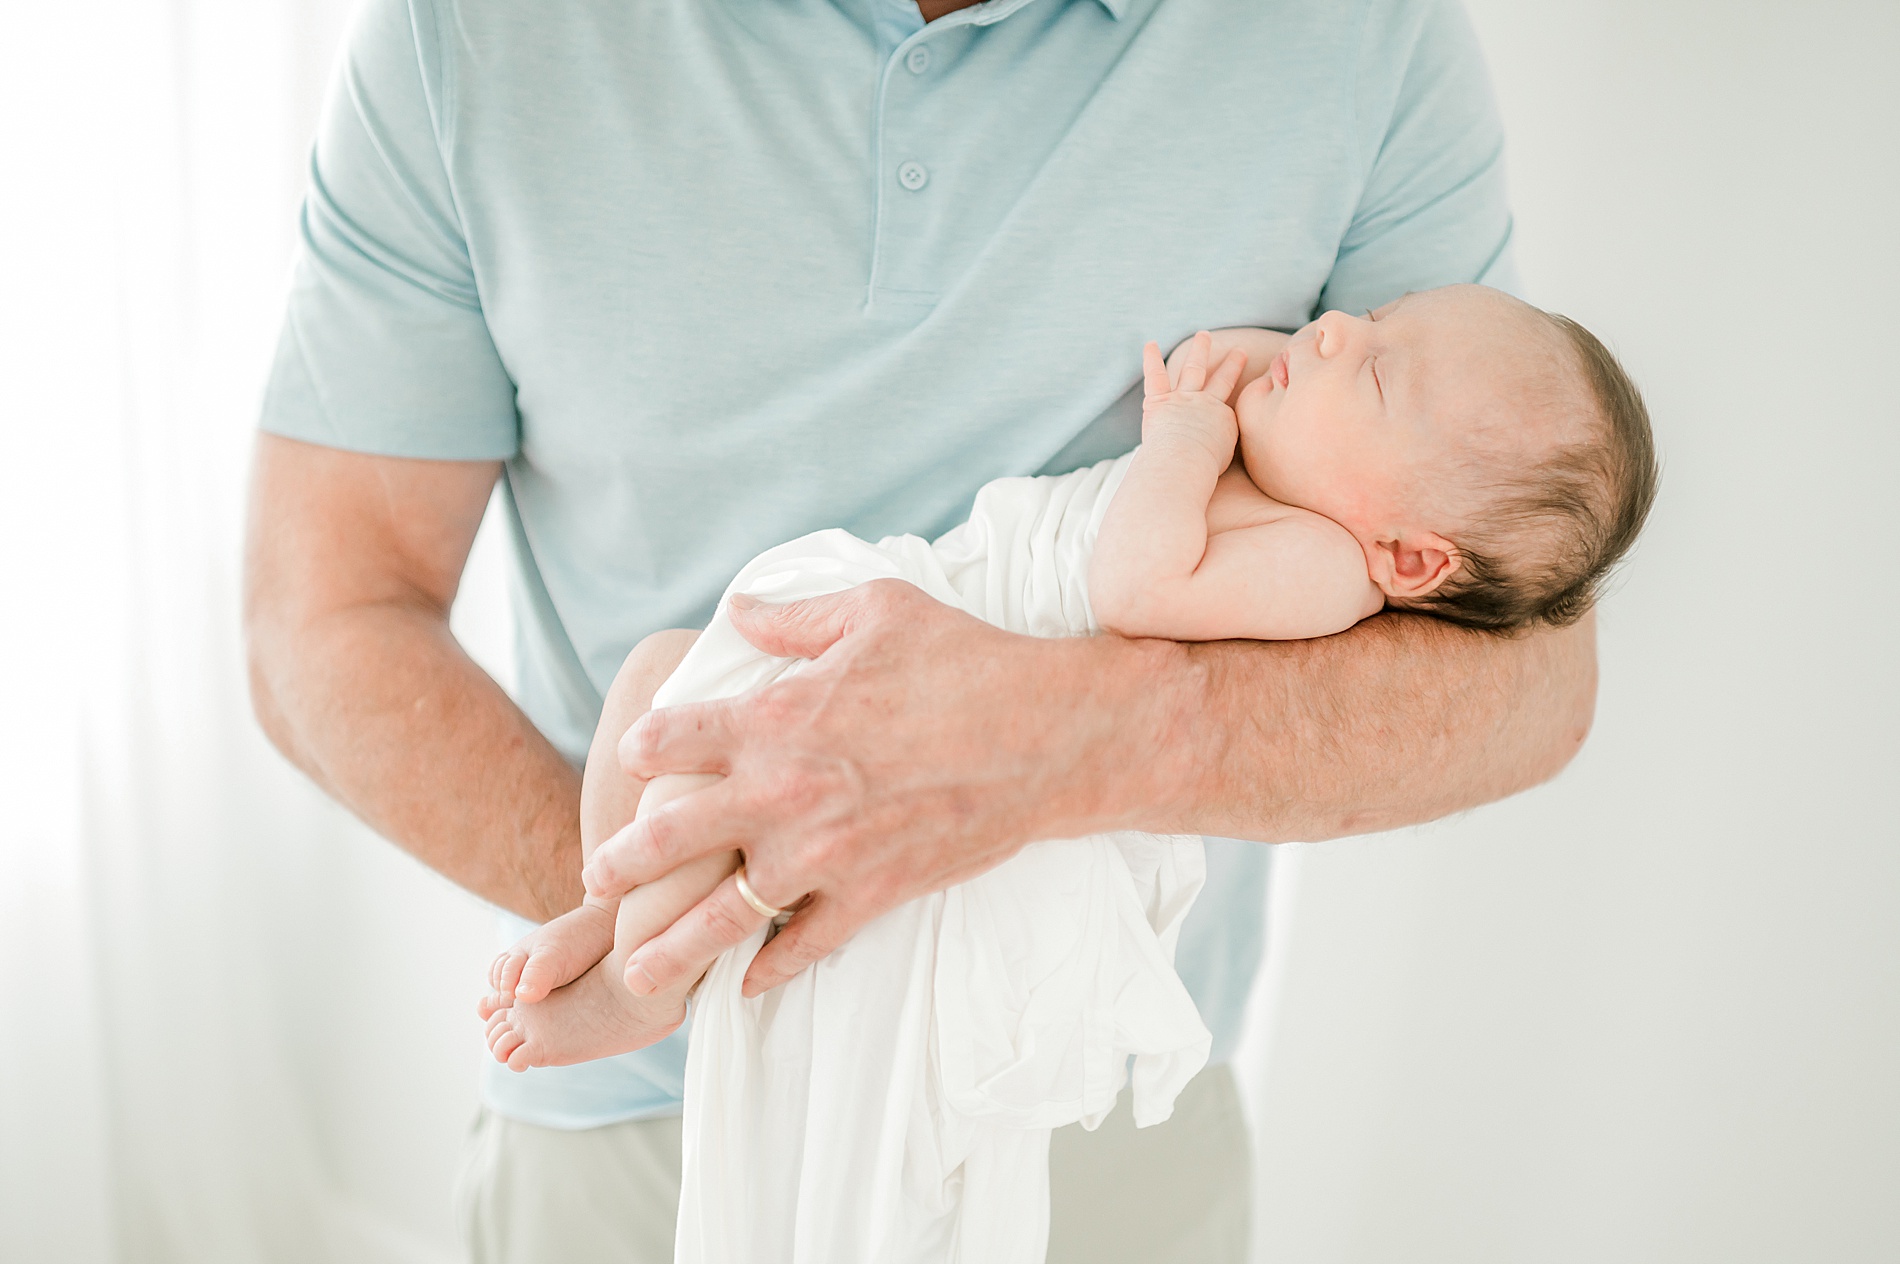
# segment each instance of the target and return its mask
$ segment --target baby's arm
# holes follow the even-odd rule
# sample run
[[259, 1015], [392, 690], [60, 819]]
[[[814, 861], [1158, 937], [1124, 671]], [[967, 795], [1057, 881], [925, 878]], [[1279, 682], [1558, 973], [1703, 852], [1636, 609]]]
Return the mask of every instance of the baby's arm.
[[1098, 622], [1123, 636], [1195, 641], [1232, 639], [1293, 640], [1324, 636], [1344, 630], [1381, 609], [1384, 596], [1369, 582], [1363, 553], [1350, 532], [1321, 516], [1287, 506], [1285, 518], [1222, 532], [1207, 540], [1201, 559], [1189, 569], [1143, 569], [1143, 559], [1109, 559], [1108, 569], [1126, 576], [1126, 595], [1106, 610], [1096, 601]]
[[1358, 544], [1344, 528], [1317, 514], [1278, 505], [1269, 520], [1209, 536], [1208, 507], [1222, 475], [1232, 463], [1239, 430], [1228, 401], [1245, 368], [1245, 353], [1232, 345], [1209, 377], [1205, 366], [1214, 341], [1203, 332], [1187, 347], [1172, 385], [1157, 346], [1144, 348], [1145, 400], [1142, 444], [1103, 520], [1090, 570], [1091, 603], [1101, 626], [1124, 635], [1186, 640], [1307, 638], [1341, 631], [1380, 608]]

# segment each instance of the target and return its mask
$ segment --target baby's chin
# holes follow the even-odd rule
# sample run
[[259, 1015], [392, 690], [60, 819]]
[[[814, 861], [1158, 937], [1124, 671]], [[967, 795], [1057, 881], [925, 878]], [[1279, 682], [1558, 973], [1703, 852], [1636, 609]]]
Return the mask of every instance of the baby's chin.
[[1244, 427], [1239, 435], [1238, 452], [1241, 465], [1257, 488], [1272, 499], [1286, 504], [1299, 505], [1299, 479], [1290, 476], [1298, 474], [1298, 462], [1288, 454], [1278, 452], [1259, 430], [1250, 435]]
[[1243, 442], [1252, 434], [1257, 437], [1262, 434], [1271, 423], [1272, 414], [1275, 410], [1271, 389], [1262, 390], [1260, 385], [1268, 379], [1261, 378], [1243, 388], [1234, 401], [1234, 409], [1238, 426]]
[[1238, 450], [1239, 462], [1256, 488], [1271, 498], [1285, 502], [1284, 495], [1274, 489], [1275, 480], [1272, 476], [1272, 466], [1257, 449], [1249, 446], [1243, 437]]
[[1237, 449], [1239, 457], [1256, 483], [1260, 482], [1261, 474], [1271, 466], [1270, 446], [1265, 440], [1266, 428], [1259, 424], [1251, 424], [1244, 415], [1239, 418]]

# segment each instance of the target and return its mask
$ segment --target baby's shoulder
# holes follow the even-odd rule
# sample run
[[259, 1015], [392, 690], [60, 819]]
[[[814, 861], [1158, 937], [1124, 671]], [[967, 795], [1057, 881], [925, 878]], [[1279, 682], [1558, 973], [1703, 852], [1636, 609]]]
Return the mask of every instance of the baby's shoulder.
[[1301, 518], [1313, 518], [1336, 527], [1331, 521], [1309, 511], [1275, 500], [1260, 489], [1237, 463], [1221, 475], [1208, 506], [1208, 527], [1210, 535]]

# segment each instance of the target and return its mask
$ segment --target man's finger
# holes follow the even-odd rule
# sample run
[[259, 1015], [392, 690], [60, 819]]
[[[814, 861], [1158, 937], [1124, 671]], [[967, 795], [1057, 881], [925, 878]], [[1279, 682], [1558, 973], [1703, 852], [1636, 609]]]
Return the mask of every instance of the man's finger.
[[843, 944], [865, 920], [860, 912], [847, 905], [816, 895], [759, 951], [748, 970], [741, 989], [745, 996], [754, 997], [787, 981]]
[[645, 780], [667, 773], [728, 773], [729, 759], [738, 744], [732, 700], [716, 700], [663, 708], [644, 713], [623, 735], [618, 746], [619, 763], [627, 774]]
[[669, 929], [645, 943], [629, 957], [625, 973], [626, 986], [637, 995], [649, 995], [690, 981], [704, 971], [723, 951], [740, 943], [764, 925], [766, 919], [750, 907], [738, 893], [735, 876], [728, 876], [713, 892], [679, 918]]
[[731, 782], [721, 782], [673, 800], [640, 817], [600, 844], [582, 871], [583, 884], [588, 893], [598, 899], [617, 899], [641, 883], [652, 881], [696, 857], [717, 851], [735, 850], [750, 832], [740, 810], [740, 799], [729, 789]]
[[833, 594], [771, 605], [737, 593], [730, 602], [729, 613], [733, 625], [747, 641], [765, 653], [785, 658], [816, 659], [846, 634], [863, 615], [871, 589], [898, 581], [875, 581]]

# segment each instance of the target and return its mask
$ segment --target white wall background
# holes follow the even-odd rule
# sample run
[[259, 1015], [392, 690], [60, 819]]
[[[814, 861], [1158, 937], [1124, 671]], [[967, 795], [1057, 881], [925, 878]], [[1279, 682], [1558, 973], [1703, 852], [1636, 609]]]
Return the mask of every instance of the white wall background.
[[1603, 685], [1594, 737], [1570, 770], [1545, 789], [1428, 829], [1303, 849], [1276, 1019], [1253, 1069], [1260, 1141], [1260, 1259], [1303, 1264], [1900, 1261], [1900, 810], [1895, 807], [1900, 599], [1887, 572], [1900, 489], [1900, 4], [1689, 0], [1467, 0], [1488, 52], [1507, 127], [1522, 268], [1536, 299], [1605, 335], [1645, 387], [1668, 466], [1655, 518], [1623, 585], [1601, 610]]
[[[1277, 1264], [1889, 1261], [1900, 1252], [1900, 815], [1893, 806], [1896, 596], [1885, 572], [1900, 455], [1894, 372], [1900, 361], [1900, 7], [1889, 0], [1468, 0], [1491, 58], [1511, 142], [1522, 265], [1537, 298], [1606, 334], [1646, 386], [1669, 466], [1654, 527], [1603, 617], [1604, 685], [1595, 737], [1572, 769], [1546, 789], [1429, 829], [1298, 850], [1270, 1025], [1261, 1006], [1246, 1067], [1260, 1135], [1259, 1259]], [[490, 934], [478, 907], [345, 819], [277, 761], [247, 724], [235, 651], [235, 568], [247, 434], [275, 325], [315, 97], [348, 0], [72, 0], [0, 33], [0, 360], [12, 477], [0, 499], [0, 953], [11, 965], [0, 1047], [0, 1262], [446, 1261], [455, 1258], [448, 1194], [474, 1091], [478, 1035], [469, 1007]], [[494, 662], [492, 568], [478, 564], [464, 613]]]
[[9, 975], [0, 1030], [0, 1264], [444, 1264], [460, 1257], [447, 1198], [474, 1103], [480, 1039], [471, 1004], [493, 931], [489, 913], [350, 820], [272, 753], [248, 717], [238, 642], [237, 571], [249, 439], [278, 323], [318, 98], [352, 0], [77, 0], [7, 8], [0, 24], [0, 384], [7, 457], [0, 521], [0, 951]]

